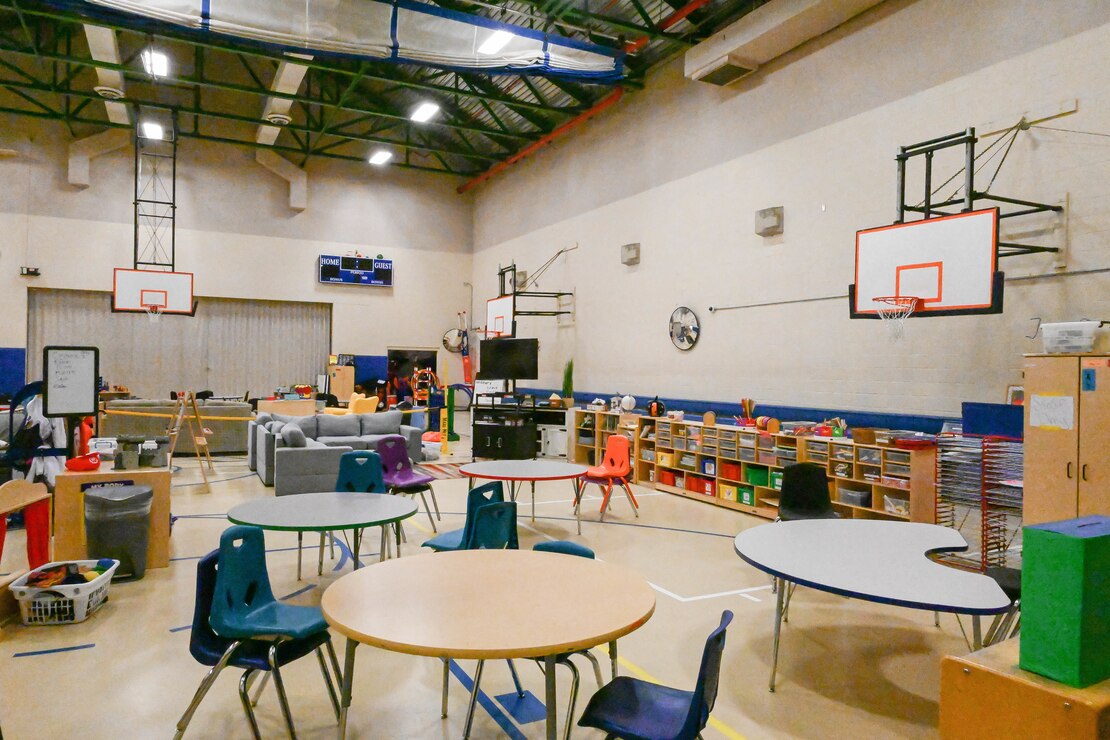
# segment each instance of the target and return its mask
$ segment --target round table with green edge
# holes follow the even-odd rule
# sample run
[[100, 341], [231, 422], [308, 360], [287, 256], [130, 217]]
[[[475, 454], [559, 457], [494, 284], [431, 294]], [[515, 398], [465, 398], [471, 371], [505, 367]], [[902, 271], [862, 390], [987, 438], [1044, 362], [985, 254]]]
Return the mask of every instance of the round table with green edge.
[[[359, 555], [363, 530], [368, 527], [382, 526], [382, 540], [379, 560], [384, 560], [387, 547], [386, 526], [394, 525], [398, 555], [400, 554], [401, 535], [399, 522], [414, 515], [418, 510], [415, 502], [401, 497], [379, 493], [318, 492], [255, 499], [232, 508], [227, 515], [232, 524], [248, 525], [271, 531], [296, 531], [298, 535], [297, 578], [301, 579], [302, 543], [304, 531], [326, 532], [350, 529], [354, 531], [352, 552], [355, 570], [359, 567]], [[322, 572], [322, 560], [317, 573]]]

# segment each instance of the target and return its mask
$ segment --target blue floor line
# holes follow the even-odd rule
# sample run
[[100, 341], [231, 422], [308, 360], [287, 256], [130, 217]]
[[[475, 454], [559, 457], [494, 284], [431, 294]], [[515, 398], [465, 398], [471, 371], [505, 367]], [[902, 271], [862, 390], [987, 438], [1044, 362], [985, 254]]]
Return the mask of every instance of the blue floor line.
[[192, 629], [190, 628], [193, 626], [191, 625], [187, 625], [171, 628], [170, 627], [169, 632], [174, 633]]
[[[479, 690], [478, 697], [478, 703], [495, 721], [506, 735], [514, 740], [527, 740], [526, 736], [514, 725], [512, 721], [490, 697], [483, 691]], [[450, 671], [469, 693], [473, 686], [473, 680], [455, 660], [449, 660]]]
[[285, 600], [293, 598], [316, 588], [316, 584], [310, 584], [283, 596], [279, 597], [279, 600]]
[[188, 483], [172, 485], [171, 488], [181, 488], [186, 487], [208, 485], [214, 483], [219, 483], [242, 479], [254, 476], [256, 474], [252, 472], [246, 474], [223, 479], [211, 480], [206, 483], [203, 481], [195, 483]]
[[13, 658], [37, 656], [51, 654], [87, 649], [95, 647], [95, 643], [89, 643], [74, 646], [41, 650], [16, 653], [12, 656]]

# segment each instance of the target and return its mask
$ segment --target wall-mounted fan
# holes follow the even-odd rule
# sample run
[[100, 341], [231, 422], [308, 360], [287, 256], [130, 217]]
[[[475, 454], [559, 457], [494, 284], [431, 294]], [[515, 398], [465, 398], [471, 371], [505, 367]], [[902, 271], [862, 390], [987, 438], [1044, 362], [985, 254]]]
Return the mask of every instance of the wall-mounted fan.
[[689, 307], [681, 306], [672, 313], [669, 323], [669, 333], [672, 343], [680, 350], [687, 351], [693, 348], [699, 338], [700, 326], [696, 315]]

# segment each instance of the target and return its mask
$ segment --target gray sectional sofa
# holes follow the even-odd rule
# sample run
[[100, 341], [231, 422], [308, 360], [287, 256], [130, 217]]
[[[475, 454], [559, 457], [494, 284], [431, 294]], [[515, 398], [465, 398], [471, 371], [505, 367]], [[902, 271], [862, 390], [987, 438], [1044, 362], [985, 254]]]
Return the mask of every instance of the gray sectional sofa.
[[330, 490], [334, 486], [341, 454], [351, 450], [375, 449], [377, 442], [384, 437], [399, 434], [405, 437], [410, 459], [416, 462], [422, 461], [421, 429], [402, 424], [403, 416], [399, 411], [373, 414], [323, 415], [292, 417], [261, 413], [251, 425], [251, 444], [248, 453], [248, 463], [266, 486], [274, 486], [276, 495]]

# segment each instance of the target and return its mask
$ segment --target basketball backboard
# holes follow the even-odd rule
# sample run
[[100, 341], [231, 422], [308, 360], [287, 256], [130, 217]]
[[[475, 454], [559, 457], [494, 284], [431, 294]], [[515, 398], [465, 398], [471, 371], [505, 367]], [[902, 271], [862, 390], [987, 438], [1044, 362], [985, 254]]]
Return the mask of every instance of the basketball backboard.
[[165, 314], [192, 314], [194, 310], [193, 305], [193, 274], [173, 272], [140, 270], [116, 268], [114, 272], [113, 311], [143, 313], [155, 312]]
[[515, 306], [513, 294], [487, 300], [486, 323], [486, 337], [499, 337], [503, 336], [510, 337], [514, 335], [514, 310]]
[[856, 236], [855, 265], [855, 283], [849, 287], [850, 318], [879, 318], [880, 303], [875, 299], [884, 297], [919, 298], [913, 317], [1001, 313], [1004, 275], [998, 271], [998, 208], [975, 211], [859, 231]]

